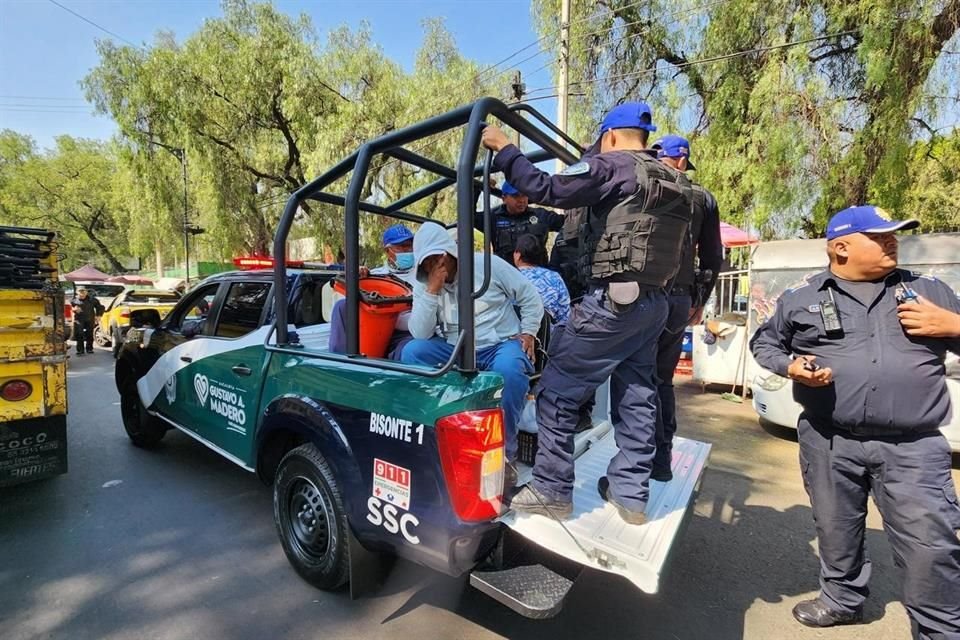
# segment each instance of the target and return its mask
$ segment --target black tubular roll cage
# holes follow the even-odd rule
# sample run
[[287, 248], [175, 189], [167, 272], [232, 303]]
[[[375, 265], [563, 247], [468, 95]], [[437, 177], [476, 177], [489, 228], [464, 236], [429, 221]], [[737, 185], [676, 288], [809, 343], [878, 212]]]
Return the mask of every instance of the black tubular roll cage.
[[[577, 162], [582, 147], [539, 112], [525, 104], [508, 105], [493, 97], [484, 97], [472, 103], [366, 142], [355, 152], [291, 195], [284, 209], [274, 240], [274, 285], [276, 346], [266, 345], [272, 350], [301, 354], [287, 324], [287, 283], [285, 259], [287, 238], [300, 205], [308, 200], [344, 207], [347, 354], [316, 354], [322, 358], [433, 377], [441, 376], [455, 367], [463, 372], [476, 372], [474, 300], [484, 293], [489, 285], [491, 269], [490, 239], [493, 233], [489, 180], [493, 153], [487, 152], [483, 164], [477, 164], [481, 135], [487, 117], [493, 116], [537, 145], [539, 149], [526, 155], [533, 163], [557, 158], [568, 164]], [[404, 211], [406, 207], [451, 186], [456, 186], [457, 204], [457, 246], [470, 249], [461, 252], [461, 256], [473, 254], [473, 231], [477, 178], [483, 176], [484, 248], [484, 276], [481, 288], [474, 292], [474, 260], [460, 259], [457, 272], [460, 331], [452, 356], [442, 368], [432, 370], [381, 360], [369, 360], [359, 355], [359, 259], [360, 211], [415, 223], [442, 222]], [[386, 206], [360, 201], [372, 159], [379, 153], [438, 175], [438, 179]], [[446, 166], [409, 150], [404, 146], [465, 125], [466, 129], [456, 168]], [[324, 189], [352, 171], [345, 197], [329, 193]], [[524, 116], [525, 112], [579, 152], [576, 156]]]

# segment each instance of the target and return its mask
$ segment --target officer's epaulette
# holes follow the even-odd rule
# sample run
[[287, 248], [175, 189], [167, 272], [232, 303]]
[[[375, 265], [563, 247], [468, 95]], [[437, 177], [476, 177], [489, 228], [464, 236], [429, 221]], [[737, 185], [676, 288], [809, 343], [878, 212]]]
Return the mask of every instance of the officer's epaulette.
[[809, 281], [805, 281], [793, 288], [786, 289], [784, 293], [793, 293], [802, 289], [810, 285]]

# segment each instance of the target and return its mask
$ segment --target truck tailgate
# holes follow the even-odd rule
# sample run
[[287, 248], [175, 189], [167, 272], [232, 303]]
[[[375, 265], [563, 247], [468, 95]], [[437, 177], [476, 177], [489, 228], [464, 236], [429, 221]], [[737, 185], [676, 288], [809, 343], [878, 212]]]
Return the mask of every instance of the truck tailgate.
[[675, 437], [672, 464], [673, 480], [668, 483], [652, 481], [650, 498], [647, 509], [648, 523], [640, 526], [626, 524], [620, 517], [615, 508], [602, 500], [597, 491], [597, 480], [605, 474], [609, 461], [617, 452], [613, 431], [608, 429], [602, 436], [585, 444], [590, 445], [577, 457], [573, 515], [561, 524], [554, 519], [539, 515], [508, 513], [500, 519], [509, 527], [537, 545], [583, 565], [622, 575], [646, 593], [656, 593], [671, 550], [685, 523], [707, 463], [711, 445], [684, 438]]

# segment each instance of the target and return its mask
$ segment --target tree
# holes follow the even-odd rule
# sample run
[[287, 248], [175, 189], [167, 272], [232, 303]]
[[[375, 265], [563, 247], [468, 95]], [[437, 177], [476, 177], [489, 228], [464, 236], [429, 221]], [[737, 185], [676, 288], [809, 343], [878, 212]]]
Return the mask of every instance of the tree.
[[[732, 0], [712, 3], [689, 2], [664, 3], [657, 0], [574, 0], [571, 43], [574, 89], [587, 89], [587, 95], [574, 101], [576, 126], [593, 128], [602, 111], [625, 99], [650, 99], [664, 130], [687, 131], [694, 140], [699, 179], [718, 195], [722, 209], [733, 222], [748, 217], [767, 234], [801, 231], [820, 234], [828, 214], [851, 204], [874, 201], [900, 216], [906, 215], [910, 173], [905, 171], [914, 144], [924, 139], [935, 144], [941, 133], [928, 124], [937, 120], [943, 104], [929, 97], [946, 79], [957, 77], [957, 61], [943, 53], [947, 43], [956, 39], [960, 23], [960, 0]], [[535, 0], [535, 12], [543, 35], [552, 33], [557, 26], [557, 0]], [[948, 90], [957, 91], [956, 82], [945, 81]]]
[[62, 250], [69, 265], [76, 265], [90, 253], [98, 253], [113, 272], [123, 272], [124, 268], [117, 257], [116, 248], [125, 246], [115, 219], [118, 213], [111, 182], [117, 162], [104, 143], [65, 136], [57, 136], [55, 150], [40, 155], [29, 138], [5, 130], [0, 138], [0, 214], [6, 223], [49, 228], [60, 233]]
[[[143, 50], [107, 42], [98, 43], [101, 62], [84, 81], [87, 94], [101, 112], [111, 115], [119, 124], [127, 161], [137, 176], [147, 175], [156, 159], [156, 143], [186, 149], [190, 171], [190, 200], [208, 234], [203, 237], [205, 251], [221, 254], [240, 251], [268, 254], [274, 231], [287, 196], [367, 140], [492, 91], [499, 76], [482, 77], [476, 64], [463, 58], [440, 21], [425, 24], [425, 39], [413, 73], [407, 74], [374, 43], [369, 27], [334, 29], [325, 43], [319, 44], [308, 17], [288, 18], [269, 4], [227, 0], [222, 18], [207, 20], [198, 31], [179, 43], [169, 34], [161, 34], [153, 46]], [[374, 200], [386, 199], [427, 180], [423, 174], [385, 159], [374, 164], [364, 195]], [[308, 202], [296, 233], [316, 235], [322, 244], [342, 246], [342, 213], [328, 206]], [[155, 214], [155, 244], [166, 233], [168, 168], [160, 167], [141, 188], [156, 191], [162, 213]], [[428, 152], [448, 161], [460, 143], [456, 136], [431, 143]], [[420, 210], [443, 215], [448, 203], [440, 195]], [[375, 224], [364, 239], [372, 249], [380, 225]]]

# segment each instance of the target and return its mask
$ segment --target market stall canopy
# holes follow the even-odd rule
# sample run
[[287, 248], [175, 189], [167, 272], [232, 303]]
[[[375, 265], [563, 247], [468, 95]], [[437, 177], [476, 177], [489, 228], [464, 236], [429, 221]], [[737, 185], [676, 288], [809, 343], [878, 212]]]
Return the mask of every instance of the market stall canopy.
[[722, 245], [727, 248], [736, 247], [740, 247], [758, 243], [759, 239], [750, 235], [742, 230], [724, 222], [720, 222], [720, 228]]
[[64, 275], [65, 279], [72, 282], [83, 281], [105, 281], [110, 278], [109, 274], [103, 273], [90, 264], [88, 264]]
[[134, 285], [144, 285], [153, 286], [154, 282], [150, 279], [137, 275], [127, 274], [125, 275], [113, 276], [108, 278], [106, 282], [127, 284]]

